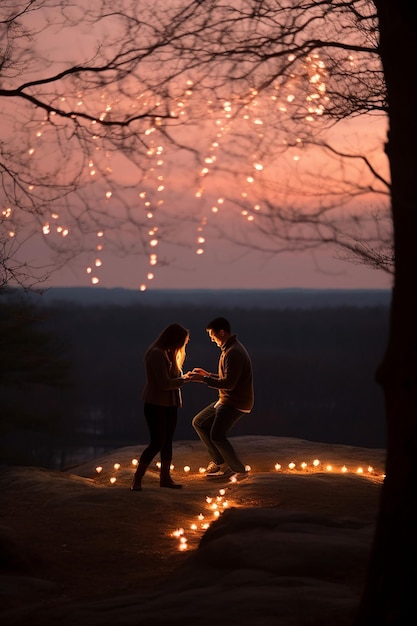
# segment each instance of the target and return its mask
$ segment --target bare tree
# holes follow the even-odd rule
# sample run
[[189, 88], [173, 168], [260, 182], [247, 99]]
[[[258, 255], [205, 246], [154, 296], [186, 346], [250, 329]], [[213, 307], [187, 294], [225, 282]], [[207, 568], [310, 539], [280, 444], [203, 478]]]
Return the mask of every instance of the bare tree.
[[[205, 229], [222, 227], [213, 216], [218, 210], [216, 200], [236, 210], [243, 231], [235, 242], [271, 252], [332, 244], [379, 267], [387, 267], [390, 232], [385, 230], [381, 253], [381, 221], [376, 229], [362, 205], [341, 221], [340, 208], [367, 195], [387, 195], [388, 183], [362, 154], [345, 154], [320, 137], [338, 121], [367, 112], [386, 114], [385, 89], [376, 47], [375, 15], [369, 2], [335, 3], [331, 7], [316, 1], [283, 3], [245, 0], [230, 8], [216, 1], [138, 2], [127, 0], [76, 3], [51, 0], [22, 1], [2, 4], [0, 19], [3, 119], [0, 166], [3, 211], [0, 220], [2, 283], [30, 284], [44, 280], [52, 270], [85, 251], [89, 252], [91, 280], [95, 282], [94, 265], [100, 266], [103, 247], [123, 253], [147, 255], [151, 266], [165, 262], [156, 251], [161, 240], [187, 246], [191, 242], [181, 235], [185, 221], [193, 223], [198, 235], [198, 252], [204, 252]], [[357, 160], [342, 186], [339, 162], [335, 172], [324, 171], [319, 186], [316, 165], [290, 180], [294, 157], [311, 164], [311, 150], [319, 148], [345, 164]], [[48, 267], [27, 254], [27, 242], [38, 234], [55, 254]], [[373, 227], [366, 229], [366, 250], [361, 244], [366, 221]], [[222, 233], [226, 238], [237, 232], [235, 225]], [[317, 38], [318, 25], [328, 39]], [[184, 185], [189, 197], [184, 204]], [[169, 191], [170, 210], [165, 210]]]
[[[61, 238], [68, 227], [57, 206], [77, 229], [78, 237], [133, 225], [132, 244], [140, 243], [147, 254], [165, 225], [171, 237], [175, 227], [158, 203], [160, 147], [169, 143], [183, 149], [184, 164], [189, 165], [191, 155], [198, 165], [193, 189], [211, 205], [210, 176], [228, 173], [228, 197], [216, 194], [214, 201], [232, 200], [249, 221], [258, 223], [261, 235], [275, 238], [270, 248], [300, 247], [335, 242], [389, 269], [394, 265], [390, 328], [385, 355], [376, 376], [385, 396], [387, 433], [387, 464], [369, 574], [356, 624], [403, 625], [412, 613], [412, 586], [416, 551], [414, 497], [416, 482], [416, 420], [417, 338], [413, 297], [416, 274], [415, 147], [417, 121], [409, 107], [416, 99], [414, 75], [416, 10], [409, 0], [285, 0], [242, 0], [232, 5], [216, 0], [139, 3], [120, 0], [80, 3], [24, 0], [1, 6], [2, 81], [0, 92], [9, 126], [0, 145], [2, 188], [6, 202], [2, 220], [3, 260], [8, 258], [6, 233], [13, 230], [14, 219], [37, 216], [44, 230], [58, 224]], [[389, 126], [386, 148], [388, 167], [371, 154], [330, 140], [327, 133], [366, 114], [369, 120], [381, 115]], [[72, 46], [68, 58], [52, 59], [47, 48], [34, 56], [32, 42], [52, 28], [69, 39], [72, 26], [88, 29], [93, 45], [76, 60]], [[110, 170], [123, 167], [132, 163], [143, 193], [141, 212], [132, 211], [129, 192], [137, 197], [138, 185], [127, 184], [127, 193], [122, 196]], [[284, 159], [301, 148], [307, 164], [302, 185], [288, 175]], [[308, 151], [314, 145], [336, 160], [343, 176], [324, 166], [319, 178]], [[45, 160], [34, 161], [29, 142], [21, 139], [26, 131], [29, 138], [41, 131]], [[375, 232], [363, 231], [363, 208], [371, 198], [367, 219], [382, 207], [383, 220], [370, 220]], [[104, 199], [101, 207], [89, 196], [90, 169], [99, 173], [96, 188]], [[259, 176], [265, 191], [260, 208], [255, 204], [251, 184]], [[161, 213], [158, 224], [149, 228], [148, 214]], [[108, 210], [113, 193], [119, 199], [117, 210]], [[382, 235], [382, 244], [375, 258], [372, 251]], [[388, 201], [391, 220], [383, 224]], [[33, 10], [45, 9], [34, 22]], [[301, 193], [308, 190], [311, 202]], [[15, 141], [16, 124], [20, 133]]]

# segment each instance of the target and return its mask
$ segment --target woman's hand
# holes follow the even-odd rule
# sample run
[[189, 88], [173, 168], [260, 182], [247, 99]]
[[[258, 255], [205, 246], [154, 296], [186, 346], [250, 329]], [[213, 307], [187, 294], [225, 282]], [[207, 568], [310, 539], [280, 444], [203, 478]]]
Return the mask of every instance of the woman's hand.
[[198, 368], [193, 368], [192, 373], [195, 374], [199, 374], [203, 376], [209, 376], [210, 374], [206, 370], [196, 367]]

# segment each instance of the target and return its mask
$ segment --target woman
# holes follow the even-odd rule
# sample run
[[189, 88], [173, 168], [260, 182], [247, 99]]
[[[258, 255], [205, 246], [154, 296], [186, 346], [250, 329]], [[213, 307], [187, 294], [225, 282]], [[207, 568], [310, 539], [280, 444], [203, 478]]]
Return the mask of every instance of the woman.
[[159, 336], [148, 348], [144, 356], [146, 375], [146, 383], [142, 398], [144, 402], [144, 413], [150, 434], [150, 442], [147, 448], [142, 453], [132, 484], [131, 489], [139, 492], [142, 488], [141, 482], [147, 468], [156, 455], [160, 452], [161, 465], [160, 476], [160, 487], [179, 489], [183, 485], [175, 484], [170, 475], [170, 469], [172, 458], [172, 451], [173, 437], [176, 426], [178, 408], [182, 406], [181, 388], [188, 379], [188, 375], [182, 375], [182, 368], [185, 358], [185, 352], [189, 337], [189, 332], [179, 324], [175, 323], [165, 328]]

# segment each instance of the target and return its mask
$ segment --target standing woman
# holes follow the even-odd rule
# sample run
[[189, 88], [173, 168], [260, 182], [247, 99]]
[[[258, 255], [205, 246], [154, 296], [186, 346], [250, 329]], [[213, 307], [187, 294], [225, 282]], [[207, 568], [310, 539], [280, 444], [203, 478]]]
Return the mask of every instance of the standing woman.
[[175, 484], [170, 475], [170, 469], [172, 458], [173, 436], [176, 428], [178, 407], [182, 407], [181, 388], [188, 379], [188, 375], [182, 375], [182, 368], [185, 358], [186, 345], [189, 339], [189, 332], [179, 324], [175, 323], [165, 328], [159, 336], [148, 348], [144, 356], [146, 375], [146, 383], [142, 397], [144, 404], [144, 413], [150, 434], [150, 442], [147, 448], [142, 453], [132, 484], [131, 489], [138, 492], [142, 489], [141, 482], [146, 470], [156, 455], [160, 452], [161, 465], [160, 478], [160, 487], [179, 489], [183, 485]]

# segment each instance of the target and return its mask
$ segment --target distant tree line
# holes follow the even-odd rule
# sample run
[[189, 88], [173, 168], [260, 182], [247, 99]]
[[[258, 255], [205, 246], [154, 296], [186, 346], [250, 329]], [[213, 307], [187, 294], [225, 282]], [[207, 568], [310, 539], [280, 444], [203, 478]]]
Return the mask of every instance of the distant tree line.
[[[15, 357], [3, 353], [0, 389], [3, 397], [9, 400], [2, 408], [2, 462], [34, 463], [46, 466], [67, 465], [71, 456], [68, 451], [82, 447], [93, 452], [128, 445], [147, 443], [148, 434], [142, 413], [141, 393], [144, 385], [143, 355], [147, 346], [167, 324], [176, 321], [189, 328], [191, 336], [184, 369], [200, 366], [212, 371], [216, 370], [219, 350], [208, 338], [204, 326], [213, 316], [224, 315], [230, 319], [232, 327], [249, 351], [253, 361], [256, 402], [251, 414], [242, 418], [233, 435], [257, 434], [291, 437], [369, 447], [385, 447], [385, 439], [382, 394], [372, 375], [381, 359], [388, 322], [388, 307], [343, 307], [339, 308], [262, 310], [247, 308], [218, 309], [214, 306], [177, 306], [155, 307], [136, 304], [125, 306], [107, 305], [101, 306], [60, 303], [44, 309], [42, 316], [34, 313], [36, 322], [31, 331], [43, 337], [43, 359], [33, 361], [39, 380], [26, 369], [27, 358], [39, 350], [28, 337], [14, 348], [27, 356], [14, 369], [20, 372], [20, 394], [7, 380], [7, 360], [11, 363]], [[180, 412], [176, 439], [192, 439], [197, 438], [191, 426], [192, 415], [217, 396], [215, 392], [200, 384], [187, 384], [183, 390], [184, 407]], [[7, 331], [4, 315], [0, 332], [4, 344]], [[44, 375], [40, 376], [39, 361], [44, 362]]]

